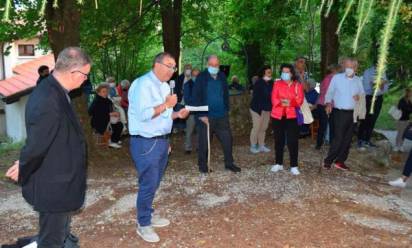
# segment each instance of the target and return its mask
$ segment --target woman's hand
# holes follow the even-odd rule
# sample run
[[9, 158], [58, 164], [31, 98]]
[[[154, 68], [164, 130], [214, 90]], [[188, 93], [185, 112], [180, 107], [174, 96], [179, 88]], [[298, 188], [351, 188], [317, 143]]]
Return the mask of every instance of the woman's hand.
[[281, 103], [283, 107], [289, 107], [290, 105], [290, 100], [288, 99], [281, 99]]

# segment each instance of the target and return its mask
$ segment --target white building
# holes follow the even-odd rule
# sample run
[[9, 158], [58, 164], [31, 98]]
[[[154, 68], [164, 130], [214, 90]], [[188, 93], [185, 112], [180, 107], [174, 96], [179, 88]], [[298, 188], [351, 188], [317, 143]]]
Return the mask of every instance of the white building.
[[38, 48], [39, 40], [37, 37], [29, 40], [19, 40], [9, 43], [4, 44], [2, 48], [0, 46], [0, 99], [3, 103], [0, 103], [0, 135], [6, 135], [15, 141], [23, 141], [26, 137], [24, 113], [29, 94], [36, 85], [38, 74], [37, 70], [41, 65], [45, 65], [49, 66], [50, 70], [54, 68], [54, 58], [52, 54], [45, 55], [45, 52]]

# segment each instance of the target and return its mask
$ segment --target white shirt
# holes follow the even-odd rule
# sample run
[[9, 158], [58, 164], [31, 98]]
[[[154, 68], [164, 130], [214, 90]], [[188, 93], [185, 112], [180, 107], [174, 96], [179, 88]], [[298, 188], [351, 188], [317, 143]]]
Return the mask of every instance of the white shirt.
[[169, 134], [171, 131], [173, 122], [172, 117], [172, 109], [168, 109], [158, 116], [152, 119], [155, 111], [154, 108], [159, 105], [165, 102], [166, 98], [170, 93], [170, 88], [168, 84], [160, 81], [152, 71], [151, 71], [141, 77], [136, 79], [132, 84], [128, 92], [129, 106], [128, 110], [129, 124], [129, 133], [132, 135], [139, 135], [148, 138]]
[[329, 87], [326, 94], [325, 99], [325, 103], [333, 103], [334, 107], [338, 109], [347, 110], [352, 110], [355, 108], [356, 102], [353, 97], [356, 95], [364, 95], [364, 91], [361, 79], [357, 76], [350, 78], [345, 75], [345, 73], [341, 73], [335, 75], [332, 79]]
[[[374, 91], [375, 81], [376, 74], [376, 70], [375, 66], [372, 66], [372, 67], [366, 70], [365, 71], [363, 75], [363, 85], [366, 95], [373, 95]], [[379, 89], [377, 93], [378, 96], [381, 95], [385, 94], [389, 89], [389, 84], [387, 83], [385, 83], [383, 89]], [[387, 77], [385, 72], [382, 77], [382, 81], [383, 80], [387, 81]]]

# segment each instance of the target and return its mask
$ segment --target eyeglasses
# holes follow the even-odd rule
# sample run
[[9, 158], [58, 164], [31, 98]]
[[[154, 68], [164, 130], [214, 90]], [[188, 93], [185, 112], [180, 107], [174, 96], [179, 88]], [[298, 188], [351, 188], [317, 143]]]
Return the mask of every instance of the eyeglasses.
[[172, 72], [176, 72], [177, 71], [177, 67], [176, 66], [172, 66], [159, 62], [158, 63], [166, 67], [172, 71]]
[[73, 73], [79, 73], [83, 75], [87, 78], [89, 77], [89, 74], [84, 73], [78, 70], [70, 72]]

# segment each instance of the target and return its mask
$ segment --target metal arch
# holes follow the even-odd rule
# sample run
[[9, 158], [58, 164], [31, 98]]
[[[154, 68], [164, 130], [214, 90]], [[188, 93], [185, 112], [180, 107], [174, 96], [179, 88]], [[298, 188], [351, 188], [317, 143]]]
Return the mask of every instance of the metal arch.
[[249, 82], [249, 61], [247, 52], [245, 47], [243, 43], [237, 39], [232, 37], [223, 35], [220, 35], [215, 38], [209, 41], [205, 47], [202, 53], [201, 60], [201, 68], [203, 71], [204, 65], [204, 56], [207, 49], [209, 45], [219, 39], [225, 40], [226, 39], [231, 39], [235, 41], [240, 44], [242, 48], [245, 55], [246, 65], [247, 79]]

